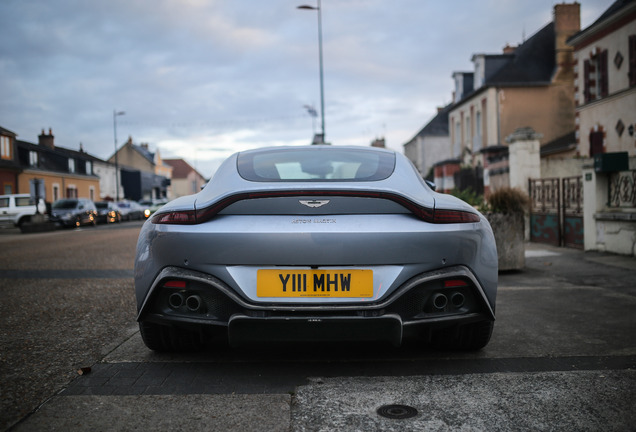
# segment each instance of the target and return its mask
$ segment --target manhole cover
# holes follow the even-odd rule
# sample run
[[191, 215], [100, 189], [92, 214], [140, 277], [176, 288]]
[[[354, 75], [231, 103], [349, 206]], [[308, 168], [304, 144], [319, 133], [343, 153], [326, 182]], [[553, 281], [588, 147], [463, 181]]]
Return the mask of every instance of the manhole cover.
[[418, 411], [414, 408], [409, 406], [403, 405], [385, 405], [377, 408], [377, 413], [381, 416], [392, 419], [404, 419], [413, 417], [417, 415]]

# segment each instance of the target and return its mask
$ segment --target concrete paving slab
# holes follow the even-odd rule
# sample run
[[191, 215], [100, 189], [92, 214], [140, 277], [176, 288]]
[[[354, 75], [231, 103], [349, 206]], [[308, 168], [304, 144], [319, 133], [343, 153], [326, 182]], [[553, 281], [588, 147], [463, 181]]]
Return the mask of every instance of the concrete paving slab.
[[96, 396], [58, 396], [53, 398], [32, 415], [12, 429], [14, 432], [35, 431], [74, 431], [78, 432], [111, 431], [186, 431], [190, 432], [205, 431], [273, 431], [290, 431], [290, 411], [291, 395], [210, 395]]
[[[589, 431], [631, 431], [636, 423], [636, 370], [619, 371], [552, 372], [538, 373], [500, 373], [481, 375], [443, 376], [428, 376], [401, 378], [314, 378], [310, 385], [299, 387], [294, 399], [291, 424], [291, 431], [381, 431], [385, 432], [432, 431], [500, 431], [523, 430], [543, 431], [564, 430]], [[418, 413], [415, 417], [403, 419], [384, 418], [377, 413], [379, 407], [395, 404], [416, 408]]]

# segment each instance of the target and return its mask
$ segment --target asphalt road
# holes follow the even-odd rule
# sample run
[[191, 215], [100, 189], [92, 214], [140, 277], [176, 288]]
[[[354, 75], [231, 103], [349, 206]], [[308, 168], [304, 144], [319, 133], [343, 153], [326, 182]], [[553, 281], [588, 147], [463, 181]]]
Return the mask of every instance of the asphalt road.
[[[342, 346], [285, 346], [235, 350], [224, 347], [194, 355], [159, 355], [146, 349], [137, 333], [132, 278], [134, 250], [140, 223], [22, 235], [9, 230], [0, 232], [0, 430], [188, 430], [355, 431], [478, 430], [634, 430], [636, 394], [636, 259], [528, 244], [525, 271], [501, 274], [496, 323], [491, 343], [478, 353], [439, 352], [412, 346], [397, 349], [378, 345]], [[78, 369], [90, 367], [90, 372], [79, 376]]]

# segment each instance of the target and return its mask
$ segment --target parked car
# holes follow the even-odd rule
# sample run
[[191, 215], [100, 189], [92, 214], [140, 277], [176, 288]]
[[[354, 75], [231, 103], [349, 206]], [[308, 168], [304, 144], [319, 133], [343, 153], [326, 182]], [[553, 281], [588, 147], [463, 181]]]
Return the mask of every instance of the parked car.
[[20, 226], [24, 223], [30, 221], [32, 216], [38, 212], [42, 214], [46, 214], [46, 206], [44, 200], [40, 199], [36, 210], [35, 200], [28, 194], [10, 194], [6, 195], [0, 195], [0, 223], [10, 223], [16, 226]]
[[168, 200], [162, 199], [159, 199], [155, 200], [143, 200], [138, 202], [149, 211], [147, 217], [148, 217], [153, 214], [160, 208], [168, 202]]
[[406, 338], [447, 348], [476, 350], [489, 343], [493, 327], [498, 274], [497, 253], [493, 233], [487, 220], [471, 206], [452, 196], [433, 192], [407, 158], [390, 150], [357, 147], [316, 145], [304, 147], [280, 147], [239, 152], [224, 162], [206, 188], [195, 195], [178, 198], [159, 209], [141, 229], [137, 245], [134, 274], [139, 326], [144, 343], [151, 349], [161, 351], [196, 350], [221, 335], [234, 347], [263, 341], [386, 341], [399, 346]]
[[117, 205], [122, 216], [122, 219], [127, 221], [134, 220], [141, 220], [145, 217], [143, 213], [144, 213], [144, 209], [140, 205], [133, 201], [119, 201]]
[[51, 210], [50, 220], [57, 223], [58, 225], [67, 227], [74, 226], [78, 227], [84, 225], [96, 225], [97, 221], [97, 211], [95, 205], [92, 200], [84, 198], [69, 198], [55, 201], [52, 205]]
[[121, 222], [121, 214], [118, 207], [114, 202], [108, 201], [102, 201], [98, 202], [94, 202], [97, 210], [97, 223], [117, 223]]
[[145, 219], [146, 219], [151, 215], [150, 206], [146, 205], [141, 202], [135, 202], [134, 204], [139, 207], [142, 213], [142, 217]]

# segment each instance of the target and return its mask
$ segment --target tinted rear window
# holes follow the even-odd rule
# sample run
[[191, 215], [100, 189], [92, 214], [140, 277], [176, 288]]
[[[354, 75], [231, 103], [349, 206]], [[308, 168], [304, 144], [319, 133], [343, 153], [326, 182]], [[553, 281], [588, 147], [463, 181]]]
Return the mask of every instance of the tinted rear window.
[[316, 147], [299, 149], [289, 148], [273, 149], [265, 151], [240, 153], [238, 157], [238, 172], [245, 180], [264, 182], [276, 181], [280, 182], [305, 181], [332, 182], [351, 181], [374, 181], [386, 179], [392, 174], [395, 164], [395, 155], [388, 152], [371, 151], [362, 149], [340, 149], [332, 147]]
[[55, 209], [72, 209], [76, 208], [78, 204], [78, 200], [67, 199], [69, 200], [59, 200], [53, 203], [52, 208]]

